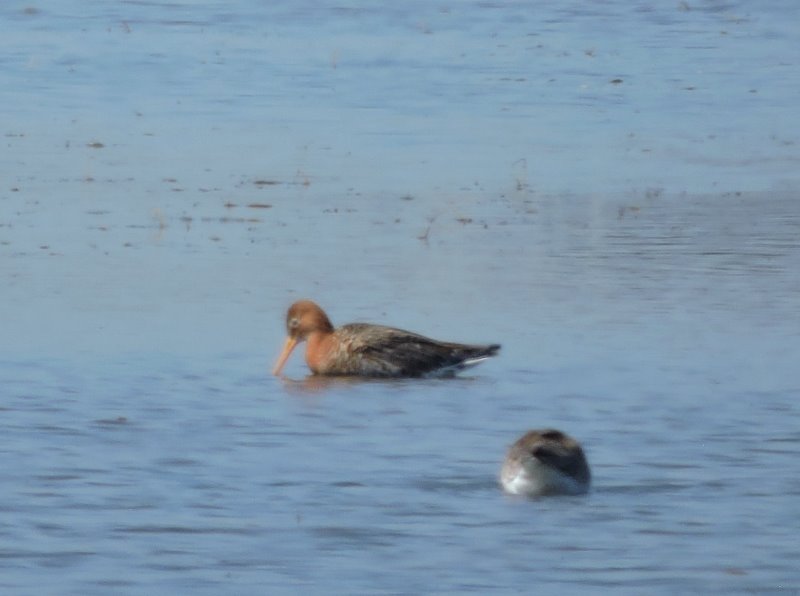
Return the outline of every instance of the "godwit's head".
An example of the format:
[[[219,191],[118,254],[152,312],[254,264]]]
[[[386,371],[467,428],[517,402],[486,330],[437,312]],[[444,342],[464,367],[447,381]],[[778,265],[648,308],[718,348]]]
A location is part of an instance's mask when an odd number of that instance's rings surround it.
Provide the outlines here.
[[[286,319],[287,337],[282,351],[273,370],[273,375],[279,375],[293,350],[297,344],[307,339],[309,335],[316,332],[323,333],[332,333],[334,329],[329,319],[323,310],[315,302],[308,300],[300,300],[291,305],[287,312]]]
[[[576,440],[560,431],[551,429],[529,431],[514,443],[509,450],[501,471],[500,480],[503,487],[508,493],[529,496],[537,496],[555,494],[582,494],[588,491],[591,479],[590,470],[582,448]]]

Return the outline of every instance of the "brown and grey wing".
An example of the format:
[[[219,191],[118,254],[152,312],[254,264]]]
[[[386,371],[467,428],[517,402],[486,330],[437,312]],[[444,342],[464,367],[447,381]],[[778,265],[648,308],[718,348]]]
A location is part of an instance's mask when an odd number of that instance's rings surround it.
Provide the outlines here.
[[[534,455],[541,460],[571,477],[583,480],[588,480],[590,476],[588,465],[584,454],[582,450],[579,446],[575,446],[571,449],[566,449],[560,445],[541,445],[536,448]]]
[[[351,331],[358,331],[358,341],[351,343],[351,351],[358,356],[363,366],[369,368],[371,374],[386,376],[422,376],[441,370],[451,368],[456,369],[466,365],[471,361],[477,361],[495,354],[499,348],[499,345],[479,346],[439,342],[423,336],[395,328],[364,325]]]

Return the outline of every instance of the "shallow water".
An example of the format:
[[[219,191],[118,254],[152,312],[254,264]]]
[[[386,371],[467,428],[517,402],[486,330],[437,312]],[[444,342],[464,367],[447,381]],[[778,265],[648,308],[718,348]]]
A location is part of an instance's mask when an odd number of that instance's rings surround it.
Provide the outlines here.
[[[0,306],[6,314],[0,346],[0,450],[4,462],[0,498],[0,589],[11,594],[164,593],[402,593],[439,592],[792,593],[799,590],[800,376],[800,209],[798,203],[794,3],[678,3],[657,9],[634,3],[565,3],[532,11],[512,3],[353,5],[96,2],[2,6],[0,96],[4,110],[0,220]],[[308,378],[299,354],[287,366],[288,381],[267,374],[282,342],[284,309],[298,296],[317,299],[336,323],[368,319],[459,341],[504,343],[501,355],[457,379],[362,382]],[[503,496],[495,480],[505,450],[526,428],[555,425],[583,441],[593,471],[594,487],[587,497],[520,500]]]

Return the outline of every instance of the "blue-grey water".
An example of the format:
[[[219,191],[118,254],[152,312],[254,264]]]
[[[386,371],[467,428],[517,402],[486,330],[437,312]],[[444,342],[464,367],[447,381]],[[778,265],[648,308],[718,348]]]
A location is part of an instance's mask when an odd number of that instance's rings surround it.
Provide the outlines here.
[[[125,2],[5,2],[0,7],[0,588],[3,594],[132,594],[703,593],[800,593],[800,138],[798,52],[800,10],[794,1],[676,2]],[[456,341],[503,343],[501,356],[456,379],[361,382],[309,378],[299,352],[287,366],[288,381],[268,375],[283,340],[285,308],[299,296],[316,299],[337,324],[360,320],[385,323]],[[526,428],[557,426],[582,441],[594,473],[588,496],[523,500],[502,495],[496,479],[505,450]]]

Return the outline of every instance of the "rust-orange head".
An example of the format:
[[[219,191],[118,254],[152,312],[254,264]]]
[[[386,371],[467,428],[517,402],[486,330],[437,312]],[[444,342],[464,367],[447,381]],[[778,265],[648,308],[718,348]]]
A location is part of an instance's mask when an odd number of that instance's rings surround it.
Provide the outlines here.
[[[309,300],[300,300],[291,305],[286,316],[287,337],[282,351],[273,370],[274,375],[279,376],[285,364],[296,345],[307,339],[309,335],[316,332],[325,333],[332,333],[334,328],[324,311],[315,303]]]

